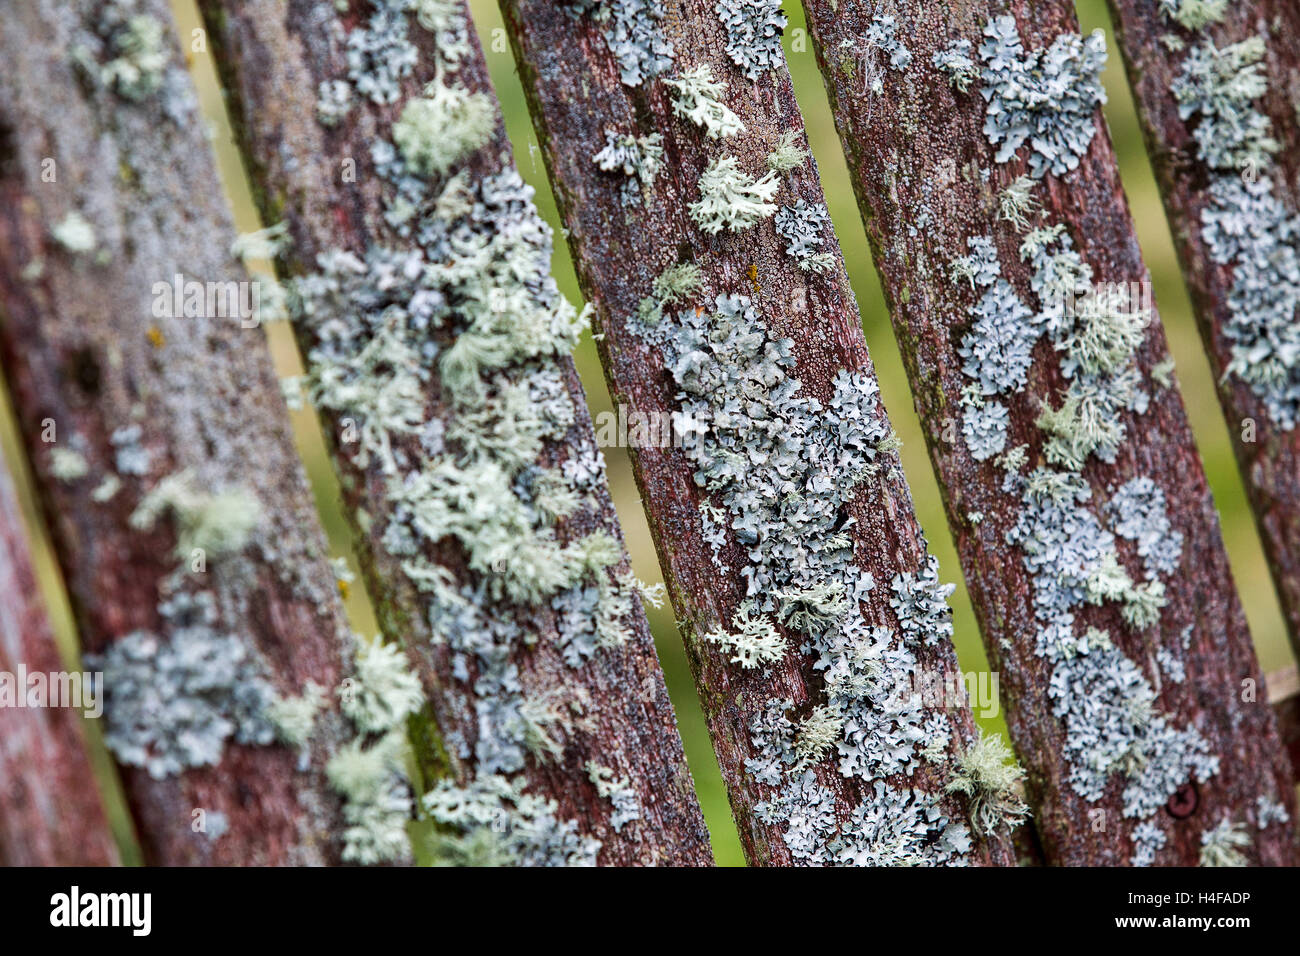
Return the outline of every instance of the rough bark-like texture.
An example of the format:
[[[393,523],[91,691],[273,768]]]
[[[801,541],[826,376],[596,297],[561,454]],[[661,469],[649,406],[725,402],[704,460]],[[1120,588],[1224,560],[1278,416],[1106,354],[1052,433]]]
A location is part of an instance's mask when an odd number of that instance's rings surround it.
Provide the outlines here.
[[[346,79],[345,52],[348,35],[366,26],[372,7],[358,2],[340,15],[329,2],[207,1],[200,5],[210,27],[231,109],[265,221],[286,221],[292,241],[282,261],[293,275],[315,271],[318,256],[337,248],[363,257],[378,246],[419,253],[413,241],[397,236],[383,220],[385,184],[372,163],[371,146],[392,137],[391,124],[401,115],[403,103],[433,77],[438,55],[434,37],[408,16],[410,40],[420,55],[395,104],[379,107],[358,96],[349,114],[330,129],[316,121],[318,86],[328,80]],[[492,619],[519,621],[536,639],[532,648],[515,648],[506,663],[517,668],[524,695],[582,715],[555,732],[560,749],[553,760],[529,755],[521,776],[528,793],[556,801],[559,816],[601,842],[600,864],[710,865],[712,855],[648,626],[639,603],[627,617],[628,638],[622,646],[600,650],[580,667],[567,666],[560,647],[562,621],[548,600],[532,607],[487,601],[482,610]],[[345,510],[355,524],[365,579],[385,632],[405,643],[428,690],[445,750],[433,741],[421,754],[426,773],[446,773],[463,785],[482,775],[474,754],[475,742],[499,729],[477,715],[474,685],[443,636],[430,628],[428,599],[403,570],[404,558],[386,548],[383,534],[396,515],[388,478],[373,460],[368,468],[344,437],[347,416],[320,408],[342,484]],[[567,356],[553,364],[564,380],[576,420],[562,441],[548,443],[540,465],[557,466],[594,446],[591,423],[573,362]],[[619,571],[627,568],[616,516],[602,477],[579,514],[560,523],[565,542],[601,529],[620,541]],[[589,760],[629,780],[641,810],[641,819],[615,829],[610,801],[598,795],[584,767]],[[457,164],[475,181],[509,167],[509,145],[498,115],[489,143]],[[471,24],[468,50],[448,81],[497,101]],[[458,583],[483,580],[467,569],[466,553],[450,537],[424,556],[455,573]],[[447,417],[445,393],[431,368],[424,417]],[[409,437],[395,442],[401,454],[419,461],[421,446]],[[298,335],[305,354],[320,344],[301,324]],[[355,161],[355,178],[340,175],[347,160]]]
[[[0,708],[0,866],[111,865],[118,862],[118,851],[106,820],[75,706],[20,707],[23,697]],[[0,674],[17,675],[21,665],[27,674],[55,675],[66,673],[42,603],[28,548],[28,541],[7,468],[0,469]],[[26,686],[18,685],[15,692],[25,697]]]
[[[308,679],[331,689],[340,678],[342,653],[350,642],[311,496],[289,431],[287,415],[262,331],[231,318],[153,318],[156,282],[171,296],[174,275],[201,282],[248,279],[228,251],[234,234],[202,121],[178,53],[165,0],[140,2],[131,9],[168,31],[161,88],[131,101],[100,83],[94,50],[110,4],[89,1],[9,5],[0,44],[7,67],[0,83],[0,342],[11,392],[87,654],[99,654],[134,631],[169,636],[158,605],[176,593],[206,591],[213,595],[220,632],[235,635],[262,662],[277,693],[296,695]],[[143,768],[123,767],[124,782],[147,862],[162,864],[318,864],[338,861],[341,819],[323,773],[323,755],[339,742],[341,721],[324,715],[313,740],[310,771],[297,771],[298,754],[286,746],[239,746],[228,740],[219,763],[154,780]],[[167,476],[189,469],[199,492],[240,491],[260,503],[260,519],[237,554],[207,556],[206,571],[190,574],[191,555],[178,556],[171,517],[164,514],[152,529],[134,529],[128,521],[144,496]],[[57,233],[77,212],[93,229],[93,248],[78,252],[87,230]],[[138,441],[118,431],[139,425]],[[195,809],[211,827],[199,833]]]
[[[1264,168],[1251,171],[1254,179],[1266,176],[1273,182],[1273,194],[1294,217],[1300,210],[1300,7],[1288,0],[1228,4],[1223,22],[1192,33],[1161,17],[1155,0],[1111,0],[1118,44],[1123,55],[1148,148],[1207,351],[1219,383],[1218,394],[1286,618],[1293,646],[1300,651],[1300,426],[1287,428],[1270,416],[1265,404],[1237,374],[1226,374],[1233,346],[1223,333],[1233,311],[1228,304],[1235,268],[1214,261],[1202,235],[1202,213],[1210,204],[1208,189],[1214,173],[1200,156],[1191,132],[1197,119],[1182,120],[1171,88],[1189,52],[1209,37],[1219,49],[1257,35],[1266,42],[1266,53],[1259,70],[1267,81],[1267,92],[1254,106],[1271,121],[1271,135],[1282,147]],[[1162,40],[1170,35],[1183,41],[1184,49],[1172,50]]]
[[[1014,13],[1026,48],[1037,51],[1063,32],[1079,30],[1070,3],[900,2],[889,9],[913,58],[907,70],[890,70],[876,53],[881,89],[873,94],[863,78],[872,55],[864,40],[876,11],[865,2],[810,0],[806,5],[816,51],[943,494],[971,595],[991,659],[1000,672],[1005,712],[1018,753],[1027,767],[1039,832],[1049,863],[1120,864],[1134,860],[1134,820],[1123,815],[1123,775],[1108,765],[1108,784],[1095,802],[1085,799],[1071,786],[1066,727],[1052,712],[1066,688],[1049,685],[1053,669],[1035,652],[1041,628],[1034,609],[1035,585],[1020,548],[1006,539],[1020,515],[1021,496],[1003,491],[1004,472],[991,461],[975,461],[959,433],[963,387],[968,384],[957,349],[971,322],[967,312],[980,296],[964,279],[949,278],[949,263],[968,252],[967,237],[993,235],[1004,275],[1028,303],[1030,270],[1018,253],[1021,237],[1009,222],[998,221],[999,193],[1026,169],[1027,145],[1007,164],[997,164],[983,130],[986,106],[978,76],[964,94],[930,61],[954,39],[968,39],[975,66],[985,24],[995,15]],[[1153,383],[1150,370],[1168,354],[1161,325],[1154,316],[1135,357],[1150,403],[1144,415],[1121,412],[1126,434],[1111,465],[1089,454],[1082,473],[1093,493],[1087,508],[1105,524],[1103,505],[1123,482],[1147,475],[1163,490],[1173,527],[1183,535],[1180,566],[1166,582],[1168,603],[1154,628],[1138,633],[1124,624],[1114,604],[1074,607],[1076,634],[1087,625],[1104,629],[1156,690],[1154,709],[1176,728],[1195,728],[1219,760],[1218,772],[1196,787],[1184,787],[1151,819],[1167,840],[1150,858],[1159,865],[1196,863],[1203,833],[1225,822],[1247,827],[1260,794],[1291,807],[1291,773],[1263,692],[1243,703],[1243,688],[1260,687],[1261,677],[1225,555],[1216,514],[1178,392]],[[1029,214],[1033,226],[1063,223],[1096,282],[1148,282],[1104,123],[1097,110],[1097,130],[1077,168],[1061,178],[1048,174],[1034,189],[1042,209]],[[1036,344],[1026,386],[1009,397],[1009,449],[1026,442],[1029,466],[1044,465],[1042,434],[1034,424],[1044,403],[1059,406],[1065,384],[1050,340]],[[1284,824],[1252,829],[1249,860],[1278,865],[1293,860],[1291,827]],[[1186,679],[1177,682],[1155,664],[1157,650],[1182,659]],[[1140,567],[1130,541],[1118,540],[1118,554],[1127,569]],[[1121,717],[1113,711],[1093,715],[1102,723]]]
[[[718,141],[672,111],[672,90],[653,77],[636,86],[625,84],[599,24],[543,0],[505,0],[503,6],[527,95],[584,293],[594,306],[601,356],[614,400],[644,421],[663,420],[683,405],[661,349],[647,340],[636,313],[664,268],[689,261],[702,269],[701,288],[664,312],[711,310],[716,295],[751,297],[773,337],[790,338],[801,391],[829,405],[836,373],[845,369],[875,379],[856,305],[833,232],[827,225],[821,250],[830,259],[826,275],[801,271],[769,218],[744,231],[708,236],[692,220],[687,206],[701,196],[697,180],[712,159],[733,154],[742,170],[756,177],[767,172],[766,158],[786,131],[803,150],[807,140],[784,60],[752,83],[724,53],[725,34],[711,0],[670,4],[663,22],[663,36],[675,47],[675,63],[664,79],[705,63],[728,88],[722,101],[744,121],[744,132]],[[748,762],[765,756],[750,726],[773,701],[788,699],[800,719],[828,700],[827,681],[807,651],[789,652],[768,667],[744,670],[724,648],[703,639],[706,633],[733,630],[733,616],[747,596],[748,551],[729,530],[717,562],[701,522],[701,507],[721,500],[696,481],[696,466],[679,447],[632,442],[634,468],[747,857],[755,865],[787,865],[803,858],[781,822],[765,819],[760,803],[774,799],[780,788],[758,781]],[[846,505],[856,562],[877,584],[860,607],[863,620],[893,630],[899,623],[889,604],[891,580],[927,566],[927,548],[895,452],[884,451],[881,472],[865,480]],[[954,730],[940,757],[886,778],[887,786],[939,794],[941,810],[955,819],[966,819],[962,801],[941,794],[951,767],[943,763],[971,745],[975,729],[964,695],[925,704]],[[637,136],[663,134],[664,167],[635,204],[625,204],[622,173],[602,171],[591,157],[604,147],[606,130]],[[836,825],[848,835],[853,807],[878,801],[878,780],[839,773],[836,749],[816,763],[816,783],[833,794]],[[782,176],[777,204],[825,202],[812,158]],[[917,650],[917,671],[942,684],[959,672],[950,641],[945,639]],[[971,860],[1006,865],[1012,858],[1005,832],[976,845]],[[754,397],[738,391],[717,396],[739,408]],[[791,649],[808,639],[792,629],[785,631]],[[744,466],[762,473],[769,461],[759,455]],[[790,541],[797,549],[819,541]]]

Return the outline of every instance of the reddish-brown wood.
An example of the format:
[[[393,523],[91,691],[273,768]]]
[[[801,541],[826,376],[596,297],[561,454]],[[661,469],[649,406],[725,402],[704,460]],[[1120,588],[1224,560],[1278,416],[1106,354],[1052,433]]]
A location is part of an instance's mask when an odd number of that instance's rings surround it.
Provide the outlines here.
[[[1195,120],[1181,120],[1171,88],[1191,50],[1209,38],[1221,49],[1255,35],[1265,40],[1267,53],[1260,66],[1268,90],[1255,107],[1269,118],[1272,136],[1282,146],[1266,169],[1253,172],[1274,182],[1273,195],[1295,216],[1300,209],[1300,7],[1290,0],[1260,0],[1226,5],[1223,21],[1196,32],[1184,30],[1159,15],[1157,4],[1143,0],[1110,0],[1118,44],[1123,55],[1146,142],[1205,345],[1218,381],[1218,394],[1285,615],[1293,646],[1300,651],[1300,427],[1286,428],[1271,418],[1263,401],[1238,376],[1225,374],[1231,355],[1231,343],[1224,334],[1234,269],[1213,262],[1202,236],[1202,211],[1206,208],[1212,172],[1200,158],[1190,131]],[[1162,40],[1171,35],[1184,42],[1183,50],[1172,50]]]
[[[702,289],[675,309],[710,308],[717,294],[751,296],[772,335],[791,339],[803,393],[828,401],[836,373],[843,368],[875,377],[841,255],[829,228],[821,250],[831,257],[826,276],[802,272],[790,257],[770,218],[742,232],[706,236],[689,217],[688,204],[699,198],[698,175],[717,157],[735,155],[741,169],[757,177],[767,171],[766,159],[783,133],[793,133],[798,148],[807,148],[800,114],[784,63],[750,83],[723,52],[725,35],[711,0],[674,2],[663,21],[664,38],[674,46],[675,62],[666,79],[704,63],[728,87],[724,100],[746,126],[741,134],[717,141],[672,112],[671,90],[657,78],[626,86],[598,24],[571,16],[564,5],[538,0],[506,0],[502,4],[540,141],[585,296],[595,307],[601,356],[614,400],[649,421],[682,407],[661,353],[637,332],[637,307],[666,266],[691,261],[702,269]],[[772,667],[745,672],[702,634],[729,625],[746,592],[746,551],[729,532],[719,569],[701,529],[700,506],[711,498],[694,479],[695,466],[678,447],[633,447],[634,468],[746,854],[754,865],[795,863],[781,823],[765,822],[754,807],[777,790],[756,781],[744,762],[761,754],[750,725],[770,701],[789,698],[800,716],[826,700],[826,682],[807,653],[790,653]],[[893,629],[899,625],[889,605],[891,579],[926,565],[927,550],[895,452],[888,451],[880,477],[865,480],[848,507],[858,562],[878,583],[863,604],[864,620]],[[636,136],[662,134],[665,164],[638,204],[623,204],[620,176],[599,169],[591,157],[605,145],[605,130]],[[847,836],[852,807],[872,803],[875,781],[841,776],[834,751],[817,765],[817,783],[834,794],[836,822]],[[816,167],[811,158],[786,175],[774,203],[825,203]],[[952,646],[947,640],[918,650],[918,671],[948,681],[959,672]],[[955,729],[946,756],[962,752],[975,735],[965,698],[934,706]],[[888,786],[941,792],[948,770],[925,760],[911,773],[888,777]],[[1013,857],[1005,833],[976,844],[971,862],[1007,865]],[[959,799],[941,796],[942,811],[960,820],[966,813]],[[791,630],[790,643],[796,647],[805,639]]]
[[[112,865],[118,862],[118,851],[108,827],[80,724],[81,712],[69,701],[59,701],[66,706],[26,707],[14,701],[0,707],[0,866]],[[26,534],[7,468],[0,467],[0,671],[16,681],[20,667],[28,674],[55,675],[69,673],[58,652],[35,577]],[[16,691],[25,696],[26,687],[18,684]]]
[[[1061,1],[994,4],[965,0],[944,4],[900,2],[890,10],[913,57],[907,71],[882,70],[883,88],[872,94],[855,55],[877,10],[857,0],[808,0],[810,30],[943,495],[972,598],[993,666],[1000,671],[1006,715],[1019,756],[1027,767],[1039,833],[1049,863],[1119,864],[1131,861],[1133,820],[1123,817],[1120,780],[1113,778],[1101,801],[1089,802],[1073,791],[1063,750],[1065,732],[1048,693],[1050,668],[1034,652],[1039,625],[1034,616],[1031,581],[1020,550],[1005,539],[1020,506],[1019,496],[1003,493],[1003,469],[973,460],[959,434],[963,380],[958,348],[973,298],[968,284],[949,279],[949,262],[967,251],[967,237],[994,234],[1004,274],[1029,302],[1028,269],[1018,254],[1020,235],[998,217],[998,194],[1026,169],[1023,157],[998,165],[983,131],[985,104],[978,79],[963,95],[930,60],[957,37],[969,40],[976,64],[984,27],[992,16],[1013,13],[1027,48],[1036,49],[1078,26],[1071,4]],[[1123,414],[1128,436],[1110,466],[1090,458],[1083,471],[1096,509],[1126,480],[1147,474],[1164,490],[1172,523],[1184,535],[1181,568],[1168,583],[1168,603],[1155,630],[1137,634],[1123,626],[1114,606],[1075,609],[1081,622],[1108,630],[1116,645],[1155,682],[1157,647],[1174,648],[1189,627],[1184,682],[1157,682],[1156,706],[1179,726],[1195,726],[1221,761],[1218,774],[1201,786],[1199,802],[1191,816],[1158,820],[1169,840],[1154,860],[1161,864],[1195,864],[1203,832],[1225,821],[1247,822],[1257,796],[1265,794],[1292,805],[1291,772],[1263,693],[1244,703],[1242,688],[1263,686],[1244,616],[1234,589],[1214,507],[1177,390],[1153,385],[1150,369],[1168,355],[1159,319],[1154,319],[1136,356],[1151,405],[1144,415]],[[1031,224],[1064,223],[1097,282],[1144,283],[1148,280],[1125,201],[1112,148],[1098,110],[1098,130],[1078,169],[1061,178],[1048,175],[1035,190],[1042,207]],[[1008,447],[1029,443],[1028,465],[1042,464],[1042,434],[1034,424],[1044,400],[1057,407],[1064,382],[1049,341],[1038,342],[1027,388],[1011,397]],[[1293,861],[1292,829],[1283,825],[1252,831],[1251,860],[1272,865]],[[1101,833],[1089,811],[1106,811]],[[1124,542],[1119,554],[1130,563],[1134,557]]]
[[[397,103],[380,108],[358,96],[351,112],[331,129],[316,119],[317,88],[327,80],[347,79],[345,37],[365,25],[369,6],[356,3],[338,17],[328,4],[282,3],[277,0],[204,0],[202,4],[228,94],[233,119],[265,221],[286,221],[292,241],[282,260],[292,275],[312,272],[320,253],[341,248],[361,255],[378,243],[402,251],[417,248],[412,240],[399,237],[383,222],[382,183],[372,167],[371,146],[387,138],[406,100],[432,78],[435,38],[410,19],[409,36],[421,55]],[[528,607],[501,602],[484,604],[490,616],[520,620],[537,639],[511,656],[527,694],[580,704],[586,717],[557,732],[563,749],[554,761],[529,757],[522,776],[529,792],[556,801],[559,815],[602,842],[599,861],[604,864],[708,865],[713,859],[645,616],[638,606],[629,617],[630,637],[622,646],[603,650],[579,669],[566,666],[558,640],[560,617],[547,605]],[[341,481],[345,510],[356,529],[365,579],[385,632],[406,645],[429,692],[439,733],[471,743],[481,734],[472,685],[456,676],[452,654],[430,629],[427,597],[418,592],[402,569],[402,559],[385,549],[382,536],[395,508],[380,468],[360,466],[355,447],[340,441],[344,417],[321,410]],[[591,759],[628,777],[641,805],[642,820],[615,831],[610,802],[597,796],[584,766]],[[572,401],[576,421],[563,442],[548,443],[542,464],[555,465],[594,445],[591,422],[572,360],[556,360]],[[622,541],[611,500],[602,481],[578,515],[560,524],[566,542],[599,528]],[[495,134],[462,165],[474,178],[494,174],[509,165],[509,145],[498,117]],[[465,753],[421,747],[427,773],[449,773],[462,783],[474,778],[478,767],[468,744]],[[451,81],[496,100],[472,25],[467,53]],[[458,581],[470,580],[463,551],[451,541],[434,559],[457,574]],[[428,414],[447,415],[436,371],[426,391]],[[356,177],[341,176],[343,161],[355,161]],[[314,345],[308,332],[298,329],[304,353]],[[418,443],[406,438],[406,450],[419,459]]]
[[[262,329],[242,327],[237,318],[153,318],[154,284],[170,285],[177,274],[199,281],[248,280],[229,252],[234,233],[202,120],[171,33],[164,91],[132,102],[91,80],[69,55],[105,19],[105,2],[25,3],[6,10],[0,54],[6,65],[0,85],[0,347],[16,411],[86,652],[97,653],[136,630],[167,634],[158,606],[172,588],[212,592],[223,630],[238,636],[262,659],[279,694],[297,694],[308,680],[332,689],[341,677],[341,654],[350,642],[315,508],[293,441]],[[308,772],[297,771],[298,754],[287,746],[227,746],[220,764],[154,780],[143,769],[123,768],[123,780],[147,862],[161,864],[325,864],[339,860],[342,820],[323,772],[324,758],[343,737],[342,719],[328,709],[317,724]],[[130,527],[129,517],[156,482],[185,468],[204,490],[240,489],[259,500],[262,516],[247,547],[235,556],[209,558],[206,572],[181,576],[170,519],[145,532]],[[94,227],[94,250],[74,253],[51,233],[75,211]],[[113,432],[138,424],[144,465],[120,472]],[[219,838],[193,829],[197,809],[224,816],[229,828]],[[79,453],[86,467],[80,477],[54,466],[55,447]],[[141,0],[137,11],[173,30],[166,0]],[[92,494],[107,481],[121,486],[103,501]]]

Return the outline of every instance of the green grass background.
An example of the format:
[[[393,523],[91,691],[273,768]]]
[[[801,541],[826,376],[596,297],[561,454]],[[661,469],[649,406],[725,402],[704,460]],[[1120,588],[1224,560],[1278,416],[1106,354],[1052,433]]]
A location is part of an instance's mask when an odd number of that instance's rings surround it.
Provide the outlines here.
[[[1077,0],[1083,30],[1105,29],[1111,55],[1104,79],[1110,99],[1105,111],[1119,159],[1123,179],[1197,442],[1220,513],[1232,567],[1265,673],[1293,664],[1280,611],[1234,461],[1229,434],[1216,399],[1213,378],[1197,333],[1103,1]],[[963,671],[985,671],[987,665],[910,394],[800,8],[787,2],[786,52],[833,219],[860,308],[866,337],[881,382],[884,401],[903,444],[903,462],[922,524],[945,577],[958,585],[952,598],[958,655]],[[669,609],[650,612],[652,627],[718,861],[722,865],[744,865],[741,851],[682,646]],[[582,302],[567,247],[560,238],[558,216],[495,0],[470,0],[522,176],[537,189],[540,212],[558,230],[554,270],[561,288],[575,304]],[[64,654],[75,659],[76,635],[58,573],[34,505],[30,475],[16,440],[7,395],[0,410],[0,442],[15,476],[34,542],[38,572]],[[209,52],[192,55],[193,70],[239,230],[248,231],[260,227],[227,122]],[[651,583],[662,579],[625,450],[605,449],[611,486],[637,575]],[[351,556],[351,544],[338,504],[338,494],[313,414],[308,410],[293,414],[294,429],[335,554]],[[111,766],[91,725],[91,742],[116,830],[129,862],[139,860]],[[589,334],[575,356],[593,414],[612,408],[603,374]],[[283,375],[300,373],[299,358],[286,329],[268,330],[277,365]],[[354,587],[348,610],[356,630],[374,634],[374,621],[361,589]],[[192,0],[172,0],[182,37],[189,41],[199,24]],[[1006,733],[1000,717],[985,722],[987,729]]]

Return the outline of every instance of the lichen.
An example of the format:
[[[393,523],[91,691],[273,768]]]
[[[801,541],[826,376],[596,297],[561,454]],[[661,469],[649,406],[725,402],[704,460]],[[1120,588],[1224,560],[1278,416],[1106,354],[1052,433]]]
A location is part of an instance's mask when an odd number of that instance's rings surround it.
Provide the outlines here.
[[[826,241],[824,233],[830,225],[830,219],[824,204],[810,204],[800,197],[794,205],[783,206],[776,214],[774,223],[777,232],[786,242],[786,251],[802,271],[824,274],[836,268],[837,260],[832,254],[818,251]]]
[[[983,67],[981,92],[987,103],[984,131],[991,145],[999,146],[995,162],[1007,162],[1026,142],[1032,147],[1028,160],[1031,175],[1039,179],[1049,171],[1059,177],[1078,167],[1096,132],[1095,109],[1107,99],[1099,77],[1106,58],[1104,35],[1099,29],[1086,39],[1070,32],[1059,35],[1049,47],[1030,52],[1024,48],[1013,16],[994,17],[987,25],[979,52]]]
[[[769,169],[780,174],[786,173],[801,166],[806,163],[810,155],[807,150],[798,145],[799,133],[795,130],[786,130],[779,138],[773,149],[766,158],[766,163]]]
[[[777,212],[777,207],[770,202],[779,187],[773,170],[757,180],[739,169],[735,156],[725,156],[712,161],[699,178],[700,200],[689,204],[688,208],[691,216],[701,230],[714,235],[725,229],[734,232],[749,228]]]
[[[51,229],[51,236],[67,251],[77,254],[93,252],[97,246],[97,238],[93,225],[77,211],[73,210]]]
[[[1228,0],[1159,0],[1159,11],[1161,15],[1189,30],[1198,31],[1211,24],[1220,22],[1226,14],[1228,7]]]
[[[588,16],[601,25],[607,45],[619,64],[621,81],[628,86],[638,87],[647,79],[661,74],[672,68],[674,61],[674,49],[664,36],[661,24],[665,11],[651,0],[562,0],[575,16]]]
[[[972,826],[976,832],[991,835],[1003,826],[1014,829],[1030,816],[1030,812],[1019,791],[1025,774],[1000,736],[980,733],[973,744],[957,757],[953,775],[945,789],[951,793],[959,793],[967,798]]]
[[[677,92],[672,99],[674,113],[703,129],[710,139],[718,139],[733,136],[743,131],[744,126],[740,119],[725,103],[727,91],[726,83],[715,81],[709,64],[703,64],[682,73],[679,79],[668,79],[663,82]]]
[[[589,778],[600,798],[610,800],[614,811],[610,818],[611,825],[616,832],[620,832],[624,826],[641,818],[641,807],[639,797],[626,776],[617,776],[614,771],[593,761],[588,761],[585,765]]]
[[[75,482],[89,473],[89,466],[83,454],[74,448],[56,446],[50,450],[50,473],[56,480],[66,483]]]
[[[214,600],[209,592],[180,592],[158,607],[162,634],[137,629],[116,640],[101,654],[86,655],[86,667],[103,673],[105,744],[122,764],[144,768],[155,780],[171,776],[190,768],[218,765],[229,742],[252,746],[271,744],[276,734],[268,712],[276,696],[266,677],[266,669],[243,639],[219,629]]]
[[[743,668],[758,668],[793,651],[783,631],[803,639],[799,653],[812,656],[814,672],[823,673],[826,698],[792,721],[790,700],[770,700],[752,722],[746,771],[771,791],[755,808],[763,822],[781,827],[782,839],[798,863],[863,865],[889,862],[960,863],[971,845],[967,827],[941,813],[938,795],[885,786],[883,778],[908,773],[952,738],[948,717],[925,710],[918,695],[898,693],[917,673],[914,646],[935,646],[953,635],[946,599],[952,587],[940,584],[932,557],[916,571],[900,571],[893,581],[890,624],[867,622],[862,604],[877,584],[856,565],[846,506],[857,485],[879,474],[892,433],[881,411],[876,382],[862,372],[838,371],[827,404],[802,394],[789,341],[772,336],[751,299],[741,295],[717,295],[711,309],[693,308],[634,329],[661,349],[664,363],[679,391],[682,449],[705,496],[700,521],[717,560],[718,549],[734,539],[746,561],[739,571],[748,584],[729,627],[712,629],[702,637]],[[835,812],[835,798],[817,779],[813,767],[836,759],[840,775],[869,782],[875,793],[846,816]]]
[[[756,80],[764,73],[778,68],[784,64],[784,54],[781,44],[781,37],[788,20],[781,8],[781,0],[718,0],[714,9],[726,32],[726,52],[734,64],[751,80]]]
[[[632,205],[640,201],[642,187],[648,188],[652,186],[661,168],[663,159],[662,134],[654,133],[640,137],[607,129],[605,133],[605,146],[592,157],[593,162],[603,171],[620,173],[625,178],[621,186],[622,203]]]
[[[393,140],[408,165],[417,174],[430,177],[441,177],[466,157],[486,144],[496,130],[497,114],[494,101],[484,93],[466,91],[456,86],[436,81],[427,86],[424,96],[408,100],[392,129]]]
[[[1230,818],[1225,816],[1216,826],[1202,832],[1199,865],[1205,867],[1244,867],[1249,864],[1242,850],[1252,844],[1243,824],[1233,822]]]
[[[162,515],[171,513],[176,523],[176,557],[186,560],[199,550],[208,558],[218,558],[238,553],[246,547],[261,519],[261,505],[250,489],[234,488],[214,492],[206,490],[191,471],[182,471],[161,479],[141,500],[128,522],[136,530],[150,530]]]
[[[953,40],[944,48],[935,52],[931,61],[933,66],[947,74],[951,85],[962,94],[968,92],[971,85],[981,77],[981,69],[972,58],[972,43],[967,39],[958,38]]]

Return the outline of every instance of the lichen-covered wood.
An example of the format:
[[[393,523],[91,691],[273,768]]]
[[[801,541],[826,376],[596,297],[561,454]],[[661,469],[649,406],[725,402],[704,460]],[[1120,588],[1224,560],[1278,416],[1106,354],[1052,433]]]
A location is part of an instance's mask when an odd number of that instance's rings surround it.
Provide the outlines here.
[[[84,685],[82,673],[73,674],[62,663],[41,598],[8,468],[0,466],[0,674],[12,684],[0,697],[8,697],[0,707],[0,866],[103,866],[118,863],[118,850],[108,827],[80,724],[83,715],[95,717],[96,688]],[[25,675],[43,675],[29,685]],[[70,690],[64,698],[62,686]]]
[[[1291,771],[1277,735],[1225,554],[1212,502],[1171,371],[1162,328],[1143,292],[1149,286],[1100,112],[1103,37],[1082,38],[1067,3],[900,2],[884,13],[858,0],[808,0],[809,26],[978,617],[1000,682],[1013,741],[1028,771],[1035,821],[1048,862],[1078,864],[1190,864],[1227,859],[1269,864],[1293,862]]]
[[[625,409],[636,474],[746,853],[753,864],[1010,863],[1006,824],[1017,822],[1016,772],[989,741],[978,742],[953,653],[946,594],[920,530],[899,462],[782,53],[780,5],[686,1],[668,10],[637,0],[555,3],[544,0],[507,0],[502,6],[584,292],[593,306],[601,355],[614,399]]]
[[[1300,318],[1300,60],[1300,8],[1288,0],[1225,4],[1146,0],[1112,0],[1113,20],[1177,249],[1219,387],[1218,393],[1295,647],[1300,649]]]
[[[345,733],[337,708],[325,700],[303,748],[278,744],[269,708],[315,684],[331,692],[343,673],[342,656],[350,641],[320,529],[262,332],[244,311],[219,314],[203,302],[203,282],[242,283],[249,278],[228,251],[234,236],[206,134],[174,38],[165,0],[81,0],[16,4],[6,9],[0,49],[7,67],[0,78],[0,355],[81,635],[87,669],[104,670],[105,738],[118,760],[146,862],[158,864],[327,864],[341,858],[343,818],[323,768]],[[192,308],[173,308],[187,281],[201,284]]]
[[[431,787],[422,807],[437,830],[432,851],[443,861],[485,863],[709,864],[712,858],[661,672],[625,554],[580,384],[569,355],[581,322],[549,278],[550,237],[512,163],[487,72],[465,5],[451,0],[367,0],[350,4],[205,1],[203,5],[263,216],[288,226],[281,261],[294,277],[295,326],[309,369],[308,391],[327,428],[348,514],[357,530],[365,577],[386,633],[405,644],[431,697],[437,727],[419,753]]]

